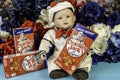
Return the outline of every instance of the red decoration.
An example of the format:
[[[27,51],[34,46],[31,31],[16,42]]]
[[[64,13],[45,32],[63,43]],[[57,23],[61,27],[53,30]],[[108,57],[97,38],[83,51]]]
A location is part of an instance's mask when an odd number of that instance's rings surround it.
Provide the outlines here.
[[[56,29],[56,38],[57,38],[61,37],[64,33],[68,38],[69,35],[70,37],[70,35],[72,31],[73,30],[68,30],[66,31],[62,29],[58,29],[57,31]]]
[[[34,35],[39,37],[40,39],[41,40],[46,32],[50,29],[48,27],[46,30],[40,22],[37,23],[29,20],[27,20],[20,26],[23,27],[32,27],[33,29]]]
[[[5,42],[0,45],[0,47],[2,50],[3,54],[1,55],[5,55],[14,54],[15,53],[14,48],[14,42],[13,37],[11,40],[10,37],[8,37],[5,41]]]
[[[55,2],[51,2],[50,5],[52,7],[56,5],[58,3]]]

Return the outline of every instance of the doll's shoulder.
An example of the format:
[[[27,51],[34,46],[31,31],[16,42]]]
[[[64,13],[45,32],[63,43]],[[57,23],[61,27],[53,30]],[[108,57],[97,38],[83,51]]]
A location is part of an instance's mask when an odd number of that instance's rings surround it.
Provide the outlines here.
[[[47,31],[46,34],[49,35],[54,35],[55,34],[55,30],[53,29],[51,29]]]

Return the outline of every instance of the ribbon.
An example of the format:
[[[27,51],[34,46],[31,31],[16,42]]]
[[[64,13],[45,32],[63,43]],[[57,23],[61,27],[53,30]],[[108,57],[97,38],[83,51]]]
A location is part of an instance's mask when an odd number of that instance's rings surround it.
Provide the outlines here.
[[[67,30],[60,29],[56,30],[56,38],[58,38],[64,35],[67,37],[69,37],[72,31],[73,30]]]
[[[14,54],[15,53],[14,48],[14,42],[13,38],[11,39],[8,37],[5,42],[0,45],[1,50],[2,49],[1,53],[2,52],[1,54],[4,55]]]

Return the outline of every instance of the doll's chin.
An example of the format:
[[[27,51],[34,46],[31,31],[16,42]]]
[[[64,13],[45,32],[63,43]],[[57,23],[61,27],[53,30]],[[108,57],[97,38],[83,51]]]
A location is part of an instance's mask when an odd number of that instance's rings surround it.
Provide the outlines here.
[[[65,26],[67,27],[63,26],[65,27],[58,27],[56,28],[67,30],[67,29],[71,29],[73,27],[68,26],[70,27]]]
[[[68,30],[66,29],[71,29],[71,27],[66,27],[63,29]]]

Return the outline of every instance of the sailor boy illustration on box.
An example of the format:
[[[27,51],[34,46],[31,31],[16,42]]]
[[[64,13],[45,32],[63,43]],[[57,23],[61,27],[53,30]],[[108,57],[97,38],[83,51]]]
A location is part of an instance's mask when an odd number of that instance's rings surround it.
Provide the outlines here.
[[[48,16],[50,21],[54,22],[55,26],[56,27],[46,32],[40,44],[39,49],[41,55],[45,56],[45,54],[47,54],[52,46],[55,46],[53,54],[47,59],[48,70],[50,78],[55,79],[61,78],[65,77],[69,75],[66,71],[62,70],[58,65],[56,65],[55,61],[59,55],[65,44],[69,35],[74,27],[76,19],[75,15],[74,14],[75,9],[74,8],[71,4],[72,3],[70,3],[66,1],[62,2],[60,2],[53,5],[52,3],[51,6],[48,10]],[[88,73],[90,70],[92,62],[91,56],[88,52],[86,56],[79,65],[76,70],[72,75],[76,80],[83,80],[88,79],[89,75]],[[78,38],[74,36],[74,38],[75,38],[77,39]]]
[[[20,36],[17,41],[18,43],[18,51],[24,53],[24,52],[28,52],[28,51],[32,50],[33,46],[33,42],[23,33],[21,33]]]
[[[76,34],[72,35],[72,37],[67,43],[66,47],[69,54],[74,57],[79,57],[84,53],[86,49],[85,50],[86,46],[85,48],[84,37],[83,32],[79,32]],[[78,49],[78,47],[79,47],[79,48]]]

